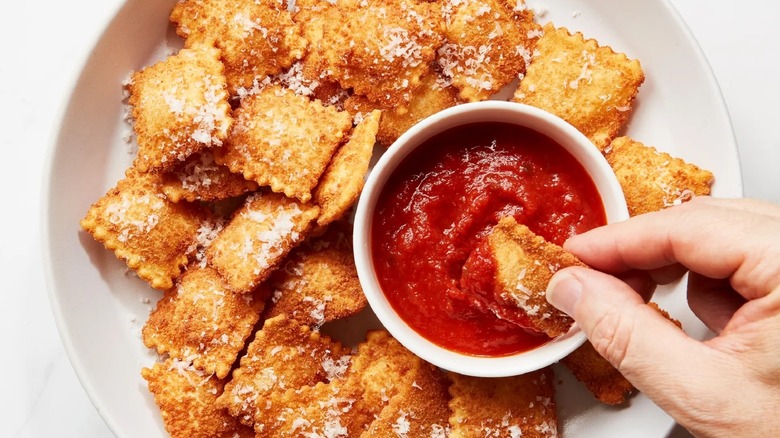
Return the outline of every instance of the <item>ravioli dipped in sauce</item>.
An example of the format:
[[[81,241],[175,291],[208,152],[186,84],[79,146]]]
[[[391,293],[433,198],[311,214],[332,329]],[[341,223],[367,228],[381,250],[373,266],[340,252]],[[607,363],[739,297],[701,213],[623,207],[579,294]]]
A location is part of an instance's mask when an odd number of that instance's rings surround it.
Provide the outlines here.
[[[523,315],[513,318],[496,311],[497,306],[474,288],[480,275],[475,265],[470,267],[469,279],[462,279],[467,259],[503,218],[510,217],[550,243],[560,245],[569,237],[607,223],[603,204],[594,184],[583,167],[561,146],[549,138],[531,129],[501,122],[482,122],[452,128],[427,140],[401,162],[382,191],[374,214],[371,231],[372,258],[381,288],[393,308],[408,325],[428,340],[453,351],[480,356],[503,356],[529,350],[547,342],[551,338],[526,324],[518,324]],[[486,264],[484,278],[492,272]],[[472,285],[464,288],[461,280]]]

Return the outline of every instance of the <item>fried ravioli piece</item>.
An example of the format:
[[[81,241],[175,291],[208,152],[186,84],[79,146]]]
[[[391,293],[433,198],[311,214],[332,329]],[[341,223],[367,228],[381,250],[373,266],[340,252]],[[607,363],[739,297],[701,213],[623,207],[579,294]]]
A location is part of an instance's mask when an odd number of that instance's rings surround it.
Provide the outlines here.
[[[448,422],[451,415],[449,404],[450,399],[448,391],[449,381],[443,373],[428,363],[423,362],[420,367],[416,368],[411,383],[407,386],[401,387],[398,394],[392,398],[372,423],[368,430],[361,435],[365,438],[381,437],[394,438],[399,436],[426,437],[444,437],[449,435],[449,426]]]
[[[182,360],[190,357],[194,367],[209,374],[214,373],[221,379],[227,376],[246,340],[252,332],[264,306],[264,297],[257,294],[239,294],[230,290],[216,271],[209,267],[190,269],[181,276],[174,288],[168,290],[150,315],[142,331],[144,344],[149,348],[155,348],[159,354]]]
[[[445,0],[444,6],[446,43],[438,50],[437,61],[443,72],[460,91],[460,97],[467,101],[478,101],[485,100],[518,77],[524,75],[534,47],[541,34],[541,27],[534,22],[534,14],[529,8],[510,7],[505,0]],[[524,2],[520,0],[519,4],[524,6]]]
[[[360,391],[353,388],[344,387],[341,381],[335,381],[328,384],[320,383],[310,387],[304,387],[297,390],[291,389],[283,393],[274,393],[271,397],[272,411],[263,417],[264,421],[256,421],[255,426],[256,436],[291,437],[345,437],[358,436],[371,418],[369,413],[359,408]]]
[[[174,279],[179,276],[188,259],[187,251],[195,244],[198,230],[204,217],[203,213],[194,206],[172,203],[162,194],[158,175],[142,173],[131,167],[126,173],[126,177],[90,207],[80,226],[110,250],[155,289],[166,290],[172,287]]]
[[[171,171],[162,175],[162,190],[169,199],[174,202],[179,202],[183,200],[191,202],[200,201],[216,201],[237,196],[257,190],[258,186],[254,181],[246,180],[241,174],[233,173],[226,167],[215,163],[212,151],[206,149],[200,153],[192,156]]]
[[[441,380],[438,370],[420,359],[402,346],[384,330],[368,332],[366,341],[360,344],[348,368],[327,384],[322,384],[270,395],[272,408],[267,411],[257,411],[255,430],[259,436],[301,436],[310,433],[319,433],[328,436],[372,436],[369,427],[375,425],[378,436],[385,432],[384,427],[373,420],[384,415],[386,419],[395,414],[394,410],[403,404],[408,410],[407,419],[410,428],[423,429],[439,424],[447,418],[448,409],[446,405],[446,383]]]
[[[255,94],[244,98],[235,113],[235,125],[225,146],[214,152],[217,163],[225,165],[233,172],[242,173],[246,179],[255,181],[261,186],[270,186],[274,192],[282,192],[305,203],[311,199],[311,192],[352,125],[351,115],[331,107],[325,107],[318,101],[312,101],[278,85],[273,85]]]
[[[685,202],[699,195],[708,195],[714,178],[712,172],[704,169],[627,137],[618,137],[605,150],[605,156],[616,175],[625,195],[627,205],[631,216],[659,210]]]
[[[348,142],[337,151],[320,179],[319,183],[314,192],[313,201],[322,208],[316,223],[320,226],[325,226],[343,217],[356,202],[364,185],[365,176],[368,172],[381,116],[381,112],[376,110],[369,113],[353,130]]]
[[[359,345],[346,375],[345,388],[359,388],[362,392],[359,408],[371,413],[372,417],[378,416],[390,400],[412,385],[419,368],[423,366],[424,362],[404,347],[385,330],[374,330],[367,333],[366,340]]]
[[[556,271],[564,267],[573,266],[587,266],[574,256],[555,244],[549,243],[522,224],[518,224],[513,217],[504,217],[500,221],[471,254],[464,265],[461,285],[475,300],[477,305],[501,318],[552,338],[559,336],[567,332],[573,323],[572,319],[548,303],[545,293],[548,282]],[[486,269],[494,274],[486,275]]]
[[[553,383],[554,375],[550,367],[518,376],[499,378],[479,378],[450,373],[449,375],[453,382],[449,389],[452,399],[450,403],[452,414],[449,421],[451,426],[450,438],[472,438],[518,436],[530,438],[558,437],[557,417]]]
[[[442,110],[456,105],[460,102],[457,89],[447,84],[444,78],[434,71],[421,78],[421,84],[412,95],[406,113],[400,114],[391,108],[381,108],[376,104],[368,100],[365,96],[355,95],[349,97],[344,104],[345,109],[356,114],[367,113],[377,108],[383,110],[376,138],[379,143],[388,148],[405,132],[415,124],[427,117]]]
[[[333,31],[325,33],[322,46],[328,48],[323,52],[332,76],[343,88],[352,89],[355,94],[364,95],[371,101],[401,113],[405,112],[414,91],[419,87],[421,78],[429,72],[437,49],[443,43],[436,12],[439,5],[409,0],[366,0],[356,7],[339,7],[338,25]]]
[[[238,292],[249,292],[269,276],[274,268],[282,261],[292,248],[302,241],[316,219],[320,208],[307,204],[303,204],[279,194],[258,192],[248,197],[241,208],[235,213],[228,224],[210,245],[206,252],[208,261],[226,280],[231,289]]]
[[[283,269],[277,270],[264,285],[273,293],[266,315],[269,318],[285,313],[305,325],[320,326],[324,323],[356,314],[366,306],[367,302],[358,278],[351,246],[347,236],[352,236],[334,228],[329,228],[326,234],[319,238],[304,243],[290,254]]]
[[[631,394],[635,392],[635,388],[623,375],[598,353],[590,342],[586,342],[567,356],[561,361],[588,390],[601,402],[611,405],[618,405],[625,402]]]
[[[607,46],[601,46],[593,39],[585,40],[581,33],[572,34],[565,28],[556,28],[551,23],[544,26],[544,34],[537,42],[530,66],[512,100],[541,108],[558,116],[570,123],[583,133],[602,151],[611,142],[628,119],[634,99],[645,78],[639,61],[628,59],[625,54],[617,53]]]
[[[177,33],[184,38],[186,48],[198,43],[213,44],[222,51],[222,60],[225,65],[225,74],[230,93],[236,96],[242,88],[251,88],[255,79],[279,73],[304,55],[307,41],[302,37],[300,29],[292,20],[291,14],[287,11],[286,3],[278,0],[185,0],[177,3],[172,12],[170,20],[177,25]]]
[[[163,363],[157,363],[151,368],[142,368],[142,376],[146,380],[160,410],[166,431],[174,438],[211,438],[218,437],[229,438],[237,436],[249,438],[251,432],[214,403],[218,396],[222,391],[225,383],[217,378],[193,367],[188,361],[170,358]]]
[[[328,1],[322,0],[314,0],[310,1],[295,1],[296,12],[293,18],[302,28],[303,35],[308,43],[308,52],[300,62],[294,65],[295,81],[298,85],[291,88],[305,92],[310,91],[312,96],[327,105],[340,106],[349,95],[332,76],[332,72],[328,64],[326,53],[332,49],[326,35],[330,36],[335,34],[341,25],[340,8],[345,7],[343,2],[332,4]]]
[[[219,59],[219,50],[209,46],[198,45],[183,50],[159,62],[134,73],[128,86],[129,100],[138,146],[138,154],[135,165],[141,172],[171,169],[192,154],[206,148],[222,145],[232,125],[231,109],[229,105],[223,66]]]
[[[217,401],[218,406],[226,408],[231,415],[239,419],[243,424],[250,425],[258,420],[265,421],[266,415],[273,407],[270,398],[273,393],[284,392],[289,389],[294,390],[339,378],[343,375],[350,363],[349,351],[339,343],[284,315],[280,315],[266,320],[262,329],[258,332],[240,361],[240,366],[233,372],[231,380],[226,384],[224,392]]]
[[[614,367],[598,353],[590,342],[585,342],[583,345],[565,357],[561,361],[572,373],[599,401],[611,405],[618,405],[626,402],[629,396],[636,391],[635,387]],[[651,302],[647,304],[680,328],[682,324],[673,318],[664,310],[658,307],[656,303]]]

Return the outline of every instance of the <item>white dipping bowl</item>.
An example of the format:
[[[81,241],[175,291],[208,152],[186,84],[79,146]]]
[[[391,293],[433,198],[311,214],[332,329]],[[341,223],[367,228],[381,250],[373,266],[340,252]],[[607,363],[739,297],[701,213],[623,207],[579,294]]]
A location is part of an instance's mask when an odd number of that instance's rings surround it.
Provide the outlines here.
[[[540,109],[523,104],[501,101],[485,101],[459,105],[430,116],[409,129],[383,154],[369,175],[357,206],[353,238],[355,261],[361,284],[370,306],[387,330],[404,346],[423,359],[443,369],[466,375],[482,377],[502,377],[522,374],[542,368],[558,361],[583,344],[587,337],[576,324],[565,334],[533,349],[508,356],[477,356],[456,352],[435,344],[418,333],[399,316],[382,291],[374,269],[371,241],[371,230],[377,201],[386,183],[406,156],[436,134],[461,125],[483,122],[503,122],[529,128],[547,136],[563,147],[582,165],[593,181],[600,196],[605,210],[607,223],[622,221],[629,217],[623,193],[612,169],[597,148],[578,130],[560,118]]]

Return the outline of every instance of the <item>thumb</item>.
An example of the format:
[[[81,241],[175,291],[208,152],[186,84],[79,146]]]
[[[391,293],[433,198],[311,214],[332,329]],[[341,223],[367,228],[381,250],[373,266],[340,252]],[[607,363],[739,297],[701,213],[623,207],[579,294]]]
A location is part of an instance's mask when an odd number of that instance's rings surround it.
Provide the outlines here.
[[[571,267],[559,271],[552,278],[547,289],[547,299],[554,306],[573,317],[592,343],[595,349],[641,391],[670,413],[687,405],[686,394],[696,393],[704,375],[702,368],[691,364],[711,363],[712,350],[701,343],[687,336],[684,332],[653,309],[646,305],[644,301],[631,287],[614,277],[592,269]],[[717,374],[716,369],[706,370]]]

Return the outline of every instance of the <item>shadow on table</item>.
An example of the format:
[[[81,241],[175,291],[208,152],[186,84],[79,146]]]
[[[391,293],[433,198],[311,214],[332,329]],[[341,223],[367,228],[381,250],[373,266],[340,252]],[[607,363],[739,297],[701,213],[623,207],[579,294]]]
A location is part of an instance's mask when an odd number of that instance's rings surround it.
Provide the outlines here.
[[[691,438],[694,436],[693,435],[680,425],[675,425],[675,426],[672,430],[667,436],[667,438]]]

